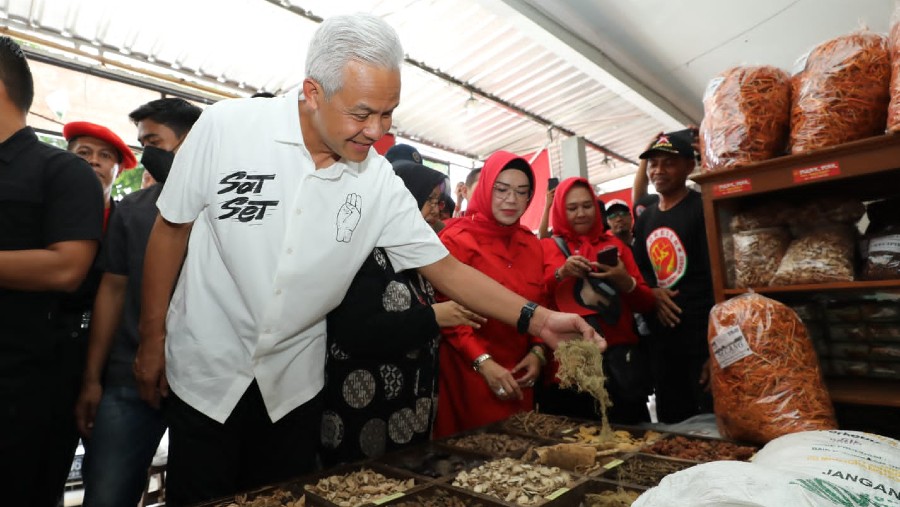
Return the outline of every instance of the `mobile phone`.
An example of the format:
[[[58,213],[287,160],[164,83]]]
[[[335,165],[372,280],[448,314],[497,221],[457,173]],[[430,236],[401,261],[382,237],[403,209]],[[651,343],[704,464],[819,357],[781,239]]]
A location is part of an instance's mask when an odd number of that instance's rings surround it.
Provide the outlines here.
[[[615,246],[611,246],[597,253],[597,263],[608,266],[616,266],[618,263],[618,248]]]
[[[559,182],[559,178],[553,177],[552,177],[548,179],[548,191],[555,189],[558,186]]]

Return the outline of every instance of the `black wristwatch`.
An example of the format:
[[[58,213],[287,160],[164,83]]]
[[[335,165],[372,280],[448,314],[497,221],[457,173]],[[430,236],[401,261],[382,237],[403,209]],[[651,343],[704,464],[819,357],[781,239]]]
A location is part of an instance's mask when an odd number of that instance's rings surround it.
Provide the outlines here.
[[[539,304],[529,301],[522,308],[520,312],[520,316],[517,323],[517,331],[521,334],[527,334],[531,320]]]

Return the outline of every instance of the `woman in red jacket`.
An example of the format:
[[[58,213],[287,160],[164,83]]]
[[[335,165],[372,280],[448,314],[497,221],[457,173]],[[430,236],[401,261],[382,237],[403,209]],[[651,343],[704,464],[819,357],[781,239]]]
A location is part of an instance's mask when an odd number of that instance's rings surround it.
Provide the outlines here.
[[[464,326],[443,329],[439,355],[439,399],[434,435],[438,438],[501,420],[515,413],[533,409],[533,385],[545,360],[543,346],[538,338],[518,333],[514,327],[490,319],[478,329]],[[450,220],[440,236],[450,253],[462,262],[477,269],[513,291],[532,301],[543,302],[547,301],[543,285],[543,257],[539,240],[518,222],[532,200],[534,189],[534,174],[527,161],[509,152],[499,151],[490,156],[486,161],[464,217]]]
[[[581,178],[569,178],[560,183],[555,193],[551,213],[551,220],[554,237],[541,240],[544,254],[544,275],[547,288],[558,308],[580,314],[607,339],[608,348],[604,355],[604,369],[607,380],[606,386],[614,406],[608,411],[610,420],[621,423],[633,423],[649,419],[646,404],[649,391],[649,375],[638,344],[633,314],[652,311],[655,307],[654,295],[643,279],[635,262],[630,248],[614,236],[604,232],[602,214],[588,180]],[[542,390],[539,400],[541,411],[585,417],[593,414],[593,401],[558,389],[555,384],[555,368],[550,367],[545,377],[549,382]]]

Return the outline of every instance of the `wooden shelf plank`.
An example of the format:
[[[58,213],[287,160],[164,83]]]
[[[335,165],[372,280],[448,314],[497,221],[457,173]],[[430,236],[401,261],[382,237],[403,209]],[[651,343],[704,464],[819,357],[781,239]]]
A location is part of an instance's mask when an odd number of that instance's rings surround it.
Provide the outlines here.
[[[900,381],[885,380],[862,378],[844,378],[840,379],[825,379],[833,403],[842,403],[860,405],[868,405],[900,407]]]
[[[897,169],[900,165],[900,135],[891,135],[873,137],[803,154],[785,156],[742,167],[696,175],[691,178],[704,187],[704,198],[716,201],[736,198],[779,190],[853,178]]]
[[[753,291],[760,294],[799,293],[810,292],[851,291],[866,291],[900,289],[900,280],[879,280],[875,281],[862,281],[798,285],[753,287]],[[724,289],[723,292],[726,296],[733,296],[742,294],[748,292],[749,289],[743,288],[738,289]]]

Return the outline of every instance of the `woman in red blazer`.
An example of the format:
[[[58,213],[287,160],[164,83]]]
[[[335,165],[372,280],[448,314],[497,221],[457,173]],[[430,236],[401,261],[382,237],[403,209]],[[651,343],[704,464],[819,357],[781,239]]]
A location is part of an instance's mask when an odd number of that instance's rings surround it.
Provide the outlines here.
[[[518,333],[514,327],[490,319],[477,329],[465,326],[443,329],[439,355],[439,399],[434,436],[438,438],[501,420],[515,413],[533,409],[533,387],[545,359],[542,343],[538,338]],[[542,303],[547,301],[543,283],[543,257],[540,242],[532,232],[519,224],[519,220],[532,200],[534,189],[534,174],[527,161],[509,152],[498,151],[486,160],[479,183],[472,196],[465,217],[450,220],[440,236],[447,248],[456,258],[489,276],[509,289],[532,301]]]
[[[541,240],[544,254],[544,281],[557,309],[580,314],[606,338],[609,347],[604,354],[604,368],[607,379],[607,388],[614,405],[608,412],[612,422],[633,423],[648,419],[646,396],[649,392],[649,373],[641,358],[633,314],[649,312],[655,309],[655,296],[643,279],[629,247],[614,236],[604,232],[602,215],[589,182],[583,178],[569,178],[560,183],[555,193],[550,216],[554,237]],[[587,417],[593,414],[593,400],[555,388],[555,367],[550,366],[539,400],[542,411],[574,416]],[[560,243],[564,244],[567,253],[563,252]],[[598,253],[604,263],[598,262]]]

